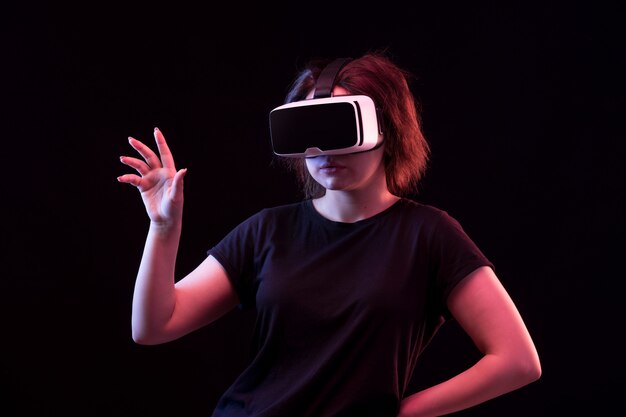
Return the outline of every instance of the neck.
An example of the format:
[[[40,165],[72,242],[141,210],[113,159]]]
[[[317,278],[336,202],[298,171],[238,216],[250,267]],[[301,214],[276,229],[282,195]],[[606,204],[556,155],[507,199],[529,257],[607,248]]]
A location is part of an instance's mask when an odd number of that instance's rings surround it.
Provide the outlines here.
[[[351,223],[366,219],[375,215],[385,210],[399,200],[399,197],[391,194],[385,185],[384,190],[359,190],[349,191],[327,190],[325,195],[313,201],[314,206],[321,215],[331,220],[339,222]]]

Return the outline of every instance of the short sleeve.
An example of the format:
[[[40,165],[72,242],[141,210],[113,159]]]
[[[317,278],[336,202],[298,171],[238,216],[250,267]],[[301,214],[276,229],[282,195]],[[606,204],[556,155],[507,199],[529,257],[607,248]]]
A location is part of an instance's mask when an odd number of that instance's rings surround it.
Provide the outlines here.
[[[438,292],[444,305],[453,288],[473,271],[480,267],[488,266],[495,270],[494,265],[485,255],[464,230],[459,222],[444,211],[441,211],[441,215],[434,231],[432,246],[432,250],[435,279]],[[446,315],[450,315],[446,307]]]
[[[258,219],[258,215],[254,215],[241,223],[228,233],[223,239],[210,249],[206,253],[215,257],[225,270],[239,297],[240,301],[240,308],[245,309],[251,308],[254,304],[255,298],[255,247]]]

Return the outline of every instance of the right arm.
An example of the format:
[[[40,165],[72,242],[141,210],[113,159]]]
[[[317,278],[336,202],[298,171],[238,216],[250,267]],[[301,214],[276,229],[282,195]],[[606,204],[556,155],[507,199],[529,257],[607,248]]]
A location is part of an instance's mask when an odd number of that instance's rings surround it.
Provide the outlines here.
[[[233,308],[240,301],[225,271],[216,259],[210,256],[188,275],[175,283],[175,266],[182,226],[183,190],[183,180],[186,170],[176,170],[171,153],[161,132],[156,128],[154,134],[160,157],[144,144],[133,138],[129,138],[129,143],[144,159],[122,156],[120,162],[135,169],[140,175],[126,174],[119,177],[117,181],[133,185],[139,189],[150,220],[150,225],[134,289],[132,308],[132,336],[134,341],[140,344],[158,344],[176,339],[217,319]]]

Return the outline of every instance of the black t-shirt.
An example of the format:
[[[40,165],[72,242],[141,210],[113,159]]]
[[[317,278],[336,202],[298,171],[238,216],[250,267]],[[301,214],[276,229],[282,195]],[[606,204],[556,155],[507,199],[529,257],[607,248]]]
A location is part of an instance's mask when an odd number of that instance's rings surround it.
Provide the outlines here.
[[[256,308],[257,316],[253,339],[253,357],[249,365],[223,395],[214,412],[213,417],[267,416],[275,417],[396,416],[417,359],[444,320],[451,318],[445,302],[453,287],[476,268],[493,265],[466,234],[458,222],[442,210],[406,199],[402,199],[388,209],[370,218],[354,223],[341,223],[326,219],[317,212],[310,200],[263,210],[245,220],[209,251],[224,267],[241,300],[241,308]]]

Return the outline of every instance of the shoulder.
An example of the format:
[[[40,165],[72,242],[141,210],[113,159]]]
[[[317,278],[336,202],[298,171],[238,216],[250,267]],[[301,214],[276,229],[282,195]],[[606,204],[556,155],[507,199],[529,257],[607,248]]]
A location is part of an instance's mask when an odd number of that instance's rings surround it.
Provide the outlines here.
[[[249,216],[241,225],[246,225],[249,227],[253,225],[267,225],[279,222],[285,222],[293,220],[304,215],[307,211],[307,200],[264,208]]]
[[[418,202],[414,200],[403,198],[397,203],[392,220],[411,231],[419,231],[422,236],[429,236],[434,239],[445,239],[451,235],[464,234],[463,228],[458,220],[451,215],[446,210],[427,204]]]
[[[280,217],[288,216],[305,211],[309,200],[305,200],[301,201],[290,203],[269,207],[262,209],[252,216],[253,217],[265,218]]]
[[[403,210],[414,212],[417,212],[428,215],[434,215],[436,216],[445,211],[434,206],[411,199],[407,198],[401,198],[396,205]]]
[[[444,219],[451,218],[449,214],[444,210],[434,206],[406,198],[402,198],[397,202],[395,213],[400,216],[406,216],[414,220],[418,220],[426,222],[430,224],[435,224]]]

